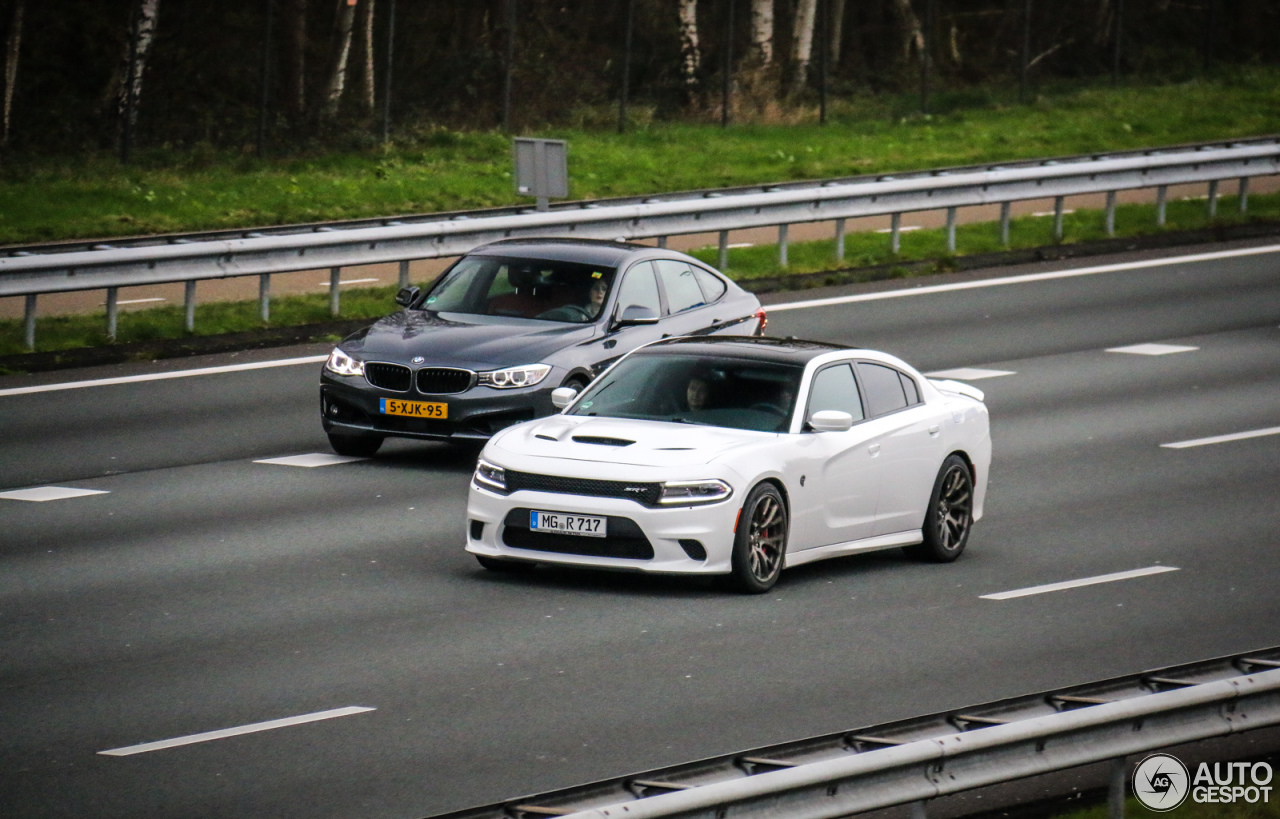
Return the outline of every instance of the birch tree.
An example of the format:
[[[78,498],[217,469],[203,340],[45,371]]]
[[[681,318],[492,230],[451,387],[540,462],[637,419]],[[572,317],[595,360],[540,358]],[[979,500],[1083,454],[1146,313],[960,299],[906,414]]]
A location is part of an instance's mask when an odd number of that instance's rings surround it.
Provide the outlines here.
[[[760,68],[771,66],[773,59],[774,11],[774,0],[752,0],[751,11],[751,51],[749,58]]]
[[[817,0],[798,0],[793,21],[790,59],[792,72],[791,89],[792,93],[798,93],[804,87],[812,54],[813,39],[816,18]]]
[[[11,114],[21,42],[25,0],[15,0],[6,46],[6,52],[3,106],[3,126],[0,135],[0,145],[8,145],[11,127]]]
[[[374,18],[375,0],[364,0],[360,7],[360,40],[362,48],[361,99],[363,106],[369,114],[373,114],[375,107]]]
[[[323,110],[325,118],[334,118],[337,114],[346,83],[348,63],[351,49],[358,0],[337,0],[337,8],[334,31]]]
[[[846,0],[828,0],[829,5],[828,16],[828,25],[829,31],[828,56],[829,64],[833,68],[839,64],[842,46],[842,33]]]
[[[700,55],[697,21],[697,0],[679,0],[679,13],[681,37],[681,75],[687,100],[691,103],[696,100],[699,83]]]
[[[120,129],[122,156],[127,160],[131,138],[136,125],[138,107],[142,96],[144,72],[155,38],[160,0],[137,0],[133,12],[123,60],[124,64],[123,77],[118,89],[116,104],[117,121]]]

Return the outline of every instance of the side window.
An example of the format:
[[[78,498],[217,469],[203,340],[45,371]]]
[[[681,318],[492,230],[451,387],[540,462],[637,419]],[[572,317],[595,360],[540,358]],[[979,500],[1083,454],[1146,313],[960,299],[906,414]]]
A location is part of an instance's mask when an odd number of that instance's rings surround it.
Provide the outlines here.
[[[846,363],[825,368],[815,376],[810,396],[808,415],[824,410],[836,410],[850,413],[855,421],[862,420],[864,416],[861,402],[851,366]]]
[[[917,385],[913,378],[899,372],[903,387],[906,394],[908,405],[914,405],[922,402]]]
[[[705,303],[704,296],[691,267],[686,263],[669,260],[659,260],[655,262],[666,295],[670,314],[678,313]]]
[[[727,288],[724,282],[716,276],[700,268],[692,268],[704,294],[706,303],[713,303],[719,300],[724,294]]]
[[[882,365],[859,362],[858,368],[867,396],[869,415],[874,417],[906,407],[908,403],[901,379],[897,370]]]
[[[652,310],[655,316],[661,316],[661,304],[652,266],[650,262],[641,262],[628,270],[622,282],[618,297],[617,315],[621,315],[626,308],[635,305],[643,306]]]

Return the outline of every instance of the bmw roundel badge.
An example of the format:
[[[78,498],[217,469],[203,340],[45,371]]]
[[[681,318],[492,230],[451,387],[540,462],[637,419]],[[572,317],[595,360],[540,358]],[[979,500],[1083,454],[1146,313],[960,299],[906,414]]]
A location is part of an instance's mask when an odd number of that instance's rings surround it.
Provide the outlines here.
[[[416,356],[411,359],[411,363],[416,364],[421,364],[425,362],[425,358],[422,356]]]

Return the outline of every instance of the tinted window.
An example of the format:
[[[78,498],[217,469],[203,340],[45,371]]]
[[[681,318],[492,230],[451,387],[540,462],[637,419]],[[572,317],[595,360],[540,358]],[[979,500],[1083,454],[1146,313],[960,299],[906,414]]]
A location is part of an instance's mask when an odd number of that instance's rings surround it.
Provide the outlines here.
[[[869,412],[872,418],[907,406],[907,400],[901,379],[897,370],[877,364],[859,363],[858,367],[866,393]]]
[[[696,277],[701,286],[707,303],[712,303],[720,299],[724,294],[727,288],[724,282],[714,275],[700,268],[693,268]]]
[[[705,303],[705,298],[692,269],[686,263],[667,260],[659,260],[655,262],[666,296],[670,313],[678,313]]]
[[[821,370],[814,378],[808,411],[810,416],[815,412],[826,410],[836,410],[849,413],[856,422],[864,417],[861,403],[852,369],[849,364],[840,364]]]
[[[661,315],[660,299],[651,263],[643,262],[629,269],[624,278],[618,297],[618,316],[628,307],[635,305],[650,308],[655,316]]]
[[[917,384],[912,378],[904,374],[899,373],[906,395],[908,403],[912,405],[920,403],[921,400]]]
[[[606,298],[615,270],[568,262],[517,258],[470,256],[459,260],[430,290],[419,309],[433,311],[579,323],[594,321],[600,312],[601,296]]]

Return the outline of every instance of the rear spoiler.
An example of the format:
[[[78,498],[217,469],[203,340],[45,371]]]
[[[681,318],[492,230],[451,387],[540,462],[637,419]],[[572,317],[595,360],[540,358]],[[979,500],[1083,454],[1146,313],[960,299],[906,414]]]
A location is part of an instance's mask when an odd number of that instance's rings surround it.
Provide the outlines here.
[[[930,383],[941,392],[961,395],[969,397],[979,401],[984,401],[985,395],[983,391],[971,385],[959,381],[944,379],[929,379]]]

